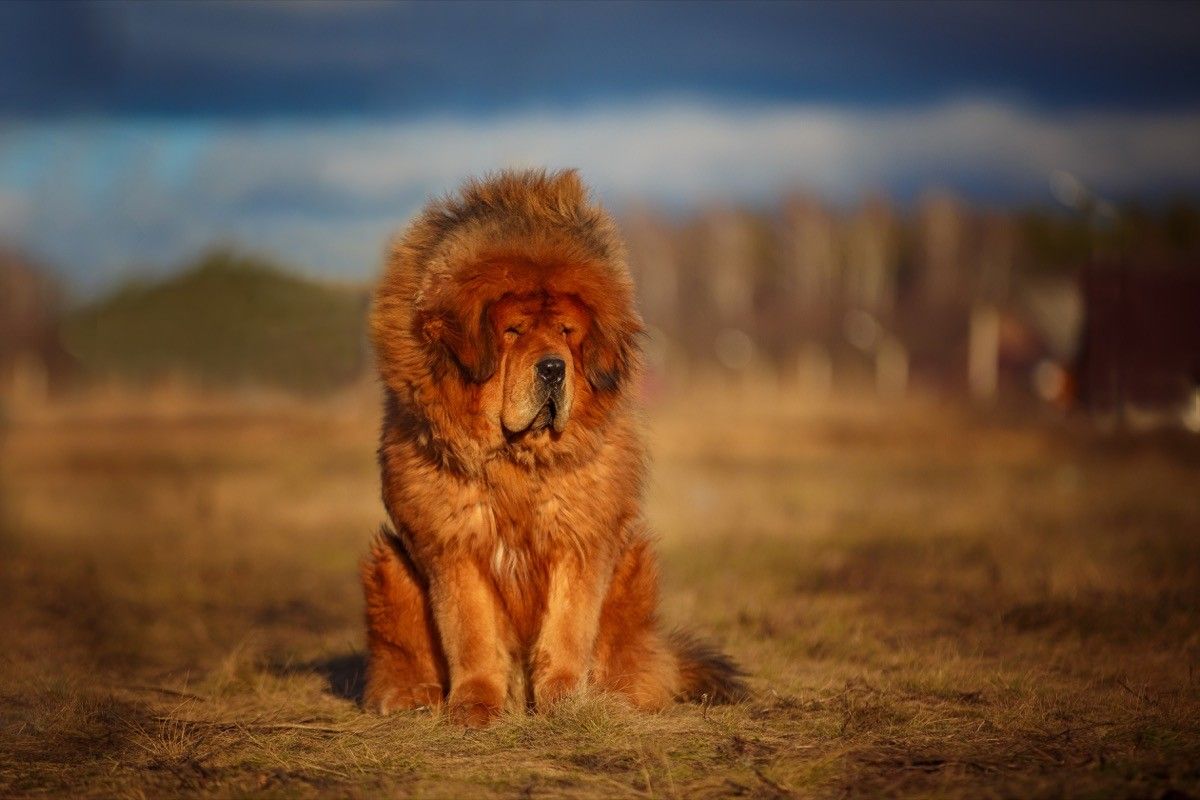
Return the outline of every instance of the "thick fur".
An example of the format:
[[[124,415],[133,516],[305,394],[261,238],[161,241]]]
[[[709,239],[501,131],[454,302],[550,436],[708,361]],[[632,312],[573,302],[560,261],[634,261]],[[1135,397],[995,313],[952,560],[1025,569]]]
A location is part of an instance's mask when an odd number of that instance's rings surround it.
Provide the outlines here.
[[[659,709],[678,698],[730,701],[745,694],[740,671],[727,657],[687,635],[664,636],[656,618],[658,573],[641,514],[644,455],[633,404],[641,365],[638,340],[642,329],[622,246],[611,218],[589,199],[576,173],[527,171],[467,182],[458,195],[431,203],[393,246],[372,310],[372,335],[386,398],[380,449],[383,499],[394,528],[378,537],[363,567],[370,658],[364,702],[379,711],[445,704],[453,717],[467,724],[485,724],[507,704],[544,708],[587,685],[621,694],[638,708]],[[547,359],[563,362],[562,378],[546,378]]]

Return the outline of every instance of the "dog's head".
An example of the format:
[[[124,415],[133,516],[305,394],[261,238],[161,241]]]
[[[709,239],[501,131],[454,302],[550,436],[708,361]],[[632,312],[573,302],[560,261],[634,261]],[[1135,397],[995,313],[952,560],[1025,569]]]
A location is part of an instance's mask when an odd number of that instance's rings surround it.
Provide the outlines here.
[[[435,400],[443,413],[430,415],[445,440],[463,432],[497,447],[569,448],[578,444],[577,432],[601,425],[632,383],[639,365],[637,339],[643,327],[634,307],[632,286],[611,218],[588,200],[574,172],[547,175],[543,173],[505,173],[489,181],[468,184],[460,197],[432,204],[400,241],[376,299],[373,326],[382,375],[389,386],[425,387],[411,394],[417,404]]]

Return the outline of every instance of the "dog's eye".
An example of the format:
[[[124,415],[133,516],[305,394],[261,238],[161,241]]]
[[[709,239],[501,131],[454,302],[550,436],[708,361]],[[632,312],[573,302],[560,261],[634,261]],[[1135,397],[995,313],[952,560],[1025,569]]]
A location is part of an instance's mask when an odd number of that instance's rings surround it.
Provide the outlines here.
[[[575,329],[569,326],[562,326],[561,332],[564,336],[568,336],[573,333],[574,333]]]
[[[514,336],[520,336],[522,332],[517,327],[511,326],[505,330],[505,334],[510,334]]]

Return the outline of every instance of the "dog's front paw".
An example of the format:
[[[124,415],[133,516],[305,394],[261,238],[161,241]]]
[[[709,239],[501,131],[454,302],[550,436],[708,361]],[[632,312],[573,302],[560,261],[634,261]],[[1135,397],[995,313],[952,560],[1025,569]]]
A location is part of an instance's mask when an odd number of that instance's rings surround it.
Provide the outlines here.
[[[505,696],[504,687],[497,682],[481,678],[467,680],[453,687],[448,702],[448,716],[456,723],[475,728],[486,726],[502,712]]]
[[[442,704],[444,697],[443,688],[438,684],[408,684],[373,675],[364,689],[363,704],[366,709],[382,715],[387,715],[393,712],[426,708],[436,708]]]
[[[557,671],[534,681],[534,695],[536,706],[539,711],[544,711],[551,708],[564,698],[580,689],[582,685],[582,674],[575,672]]]

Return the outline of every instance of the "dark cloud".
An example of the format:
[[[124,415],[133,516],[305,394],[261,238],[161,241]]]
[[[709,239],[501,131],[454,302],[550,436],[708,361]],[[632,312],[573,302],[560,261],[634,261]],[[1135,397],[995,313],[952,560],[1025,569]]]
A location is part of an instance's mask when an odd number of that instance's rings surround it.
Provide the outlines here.
[[[427,196],[450,189],[463,175],[511,165],[579,166],[608,202],[637,200],[680,209],[714,201],[773,202],[781,191],[799,187],[841,203],[881,189],[904,201],[933,183],[997,204],[1048,201],[1048,174],[1064,169],[1107,197],[1155,198],[1200,187],[1200,50],[1200,5],[1193,3],[676,3],[6,2],[0,0],[0,235],[61,266],[76,286],[99,288],[134,270],[164,269],[215,241],[236,241],[328,274],[363,276],[375,269],[385,236]]]
[[[1193,3],[529,3],[36,3],[0,3],[0,113],[10,115],[113,114],[237,117],[306,117],[349,114],[403,116],[437,113],[492,113],[516,107],[561,106],[682,94],[727,101],[813,101],[873,105],[904,105],[963,95],[1005,97],[1037,107],[1179,108],[1200,102],[1200,48],[1195,47],[1200,5]]]

